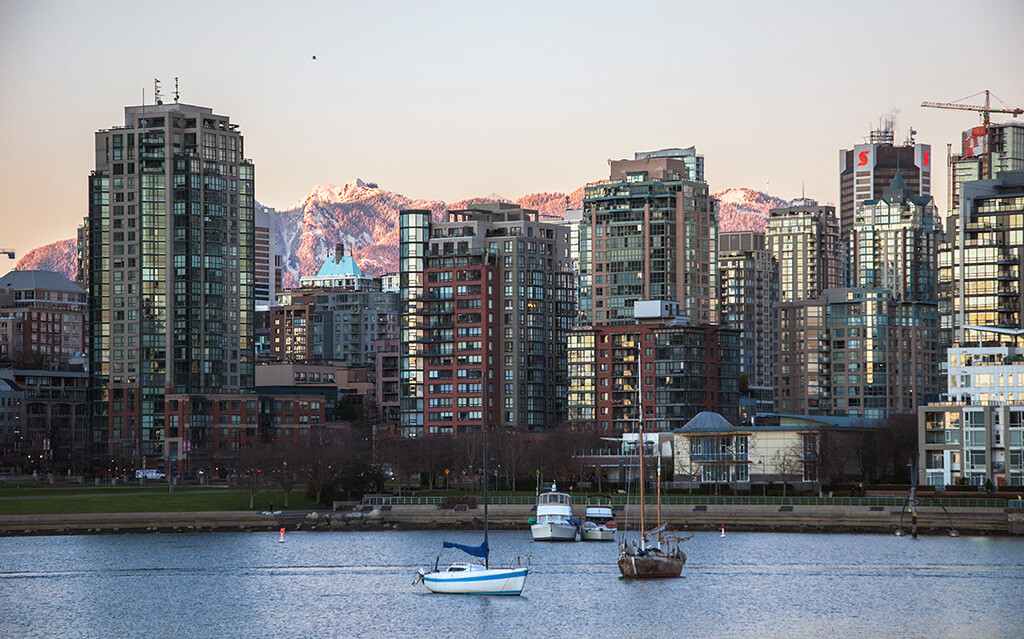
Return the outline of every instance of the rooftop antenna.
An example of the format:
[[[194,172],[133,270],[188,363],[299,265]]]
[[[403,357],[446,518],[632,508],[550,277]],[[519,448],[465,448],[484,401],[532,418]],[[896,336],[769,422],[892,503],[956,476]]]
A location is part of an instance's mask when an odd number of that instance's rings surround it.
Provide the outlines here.
[[[162,105],[162,97],[160,91],[160,79],[154,79],[154,97],[156,105]]]
[[[174,101],[176,105],[179,101],[179,93],[178,82],[178,78],[177,76],[173,79],[175,80]]]

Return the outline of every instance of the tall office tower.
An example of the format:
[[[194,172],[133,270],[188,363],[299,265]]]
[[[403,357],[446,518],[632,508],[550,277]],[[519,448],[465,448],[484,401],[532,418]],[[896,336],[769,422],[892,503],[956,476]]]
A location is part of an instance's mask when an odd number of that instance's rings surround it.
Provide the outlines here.
[[[277,304],[277,293],[282,290],[282,278],[283,274],[282,257],[277,251],[276,240],[276,212],[273,208],[257,205],[255,210],[254,247],[254,288],[257,310],[265,310]]]
[[[768,246],[778,263],[779,275],[779,302],[791,302],[817,298],[827,289],[843,286],[845,279],[845,259],[839,234],[839,226],[834,207],[818,205],[814,200],[802,198],[792,201],[789,207],[771,209],[766,233]]]
[[[647,300],[678,301],[682,306],[682,313],[696,323],[714,323],[718,321],[717,264],[717,202],[709,195],[708,186],[703,180],[703,159],[690,148],[636,154],[636,159],[612,161],[609,180],[593,184],[585,188],[583,220],[580,224],[580,311],[582,323],[597,325],[624,325],[633,323],[633,302]]]
[[[746,231],[721,233],[719,237],[719,265],[721,296],[720,305],[721,324],[740,330],[740,371],[746,374],[749,386],[764,388],[773,387],[776,364],[776,330],[772,307],[778,300],[778,264],[772,252],[766,248],[765,233]]]
[[[963,133],[961,152],[957,155],[951,155],[949,161],[949,208],[952,214],[958,214],[961,204],[962,186],[965,182],[996,178],[1002,172],[1024,170],[1024,123],[1010,122],[975,127]]]
[[[504,430],[542,431],[563,423],[566,416],[566,336],[575,316],[574,292],[575,282],[570,260],[568,228],[558,223],[539,222],[537,212],[506,204],[485,204],[466,210],[448,212],[443,222],[430,223],[429,212],[405,210],[400,213],[401,258],[401,434],[411,437],[427,434],[469,434],[486,426]]]
[[[96,164],[89,181],[89,213],[83,255],[87,262],[90,339],[90,399],[94,421],[94,440],[99,452],[130,454],[148,467],[176,459],[177,451],[163,449],[165,437],[176,437],[173,426],[165,433],[163,396],[172,393],[239,393],[252,390],[254,382],[254,179],[252,163],[244,157],[243,138],[235,123],[203,106],[159,104],[126,107],[124,124],[96,132]]]
[[[894,301],[937,302],[937,254],[942,233],[937,210],[931,197],[913,197],[901,176],[898,172],[880,198],[865,200],[858,209],[850,238],[851,281],[855,288],[884,288],[890,290]]]
[[[931,195],[931,178],[932,166],[930,145],[913,142],[913,130],[910,139],[901,146],[894,146],[893,122],[885,119],[879,128],[871,131],[867,142],[856,145],[852,150],[840,150],[840,227],[841,237],[845,241],[854,226],[856,212],[865,200],[881,198],[884,190],[889,187],[897,172],[902,174],[912,196],[924,197]]]

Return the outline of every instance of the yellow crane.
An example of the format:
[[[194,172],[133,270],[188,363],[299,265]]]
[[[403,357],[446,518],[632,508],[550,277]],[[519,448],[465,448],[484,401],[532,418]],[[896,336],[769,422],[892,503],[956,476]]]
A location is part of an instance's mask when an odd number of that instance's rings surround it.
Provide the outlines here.
[[[987,128],[990,123],[990,113],[1002,113],[1011,114],[1015,117],[1020,114],[1024,114],[1024,109],[1020,108],[992,108],[990,101],[991,94],[989,90],[984,91],[985,98],[984,105],[980,106],[957,103],[951,103],[933,102],[925,101],[920,104],[924,107],[963,110],[968,110],[981,112],[983,121],[983,125]],[[980,93],[968,97],[963,99],[968,99],[982,94]]]

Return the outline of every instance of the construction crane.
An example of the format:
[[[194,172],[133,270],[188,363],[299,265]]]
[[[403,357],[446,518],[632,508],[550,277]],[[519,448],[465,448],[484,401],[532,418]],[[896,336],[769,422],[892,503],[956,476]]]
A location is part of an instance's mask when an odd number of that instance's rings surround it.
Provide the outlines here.
[[[15,250],[13,249],[6,249],[0,248],[0,254],[1,254],[5,253],[9,259],[15,259]]]
[[[957,103],[952,103],[932,102],[926,101],[921,103],[922,107],[963,110],[968,110],[981,112],[983,121],[983,125],[987,128],[990,123],[990,113],[1001,113],[1012,114],[1014,118],[1021,114],[1024,114],[1024,109],[1018,108],[992,108],[990,104],[990,90],[984,90],[985,101],[983,106],[970,105]],[[981,94],[981,93],[963,98],[967,99]]]

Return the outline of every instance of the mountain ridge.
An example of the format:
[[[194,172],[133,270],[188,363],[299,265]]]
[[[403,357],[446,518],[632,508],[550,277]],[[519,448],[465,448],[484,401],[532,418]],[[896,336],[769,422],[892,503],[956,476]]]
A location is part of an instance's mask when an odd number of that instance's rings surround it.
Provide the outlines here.
[[[473,197],[449,203],[410,197],[383,189],[374,183],[356,179],[339,186],[332,184],[317,184],[284,210],[276,211],[275,241],[283,260],[284,271],[282,284],[286,287],[297,285],[299,276],[315,274],[338,242],[346,245],[365,274],[378,275],[398,271],[398,214],[401,209],[429,209],[433,221],[441,220],[447,211],[468,208],[478,204],[499,201],[538,211],[538,216],[544,220],[561,219],[567,209],[582,209],[584,185],[568,193],[558,192],[529,193],[511,200],[495,196]],[[788,205],[787,201],[757,190],[746,188],[731,188],[712,194],[719,202],[719,231],[764,230],[770,208]],[[49,270],[61,273],[73,280],[77,278],[77,247],[75,238],[71,238],[33,249],[20,259],[14,270]]]

